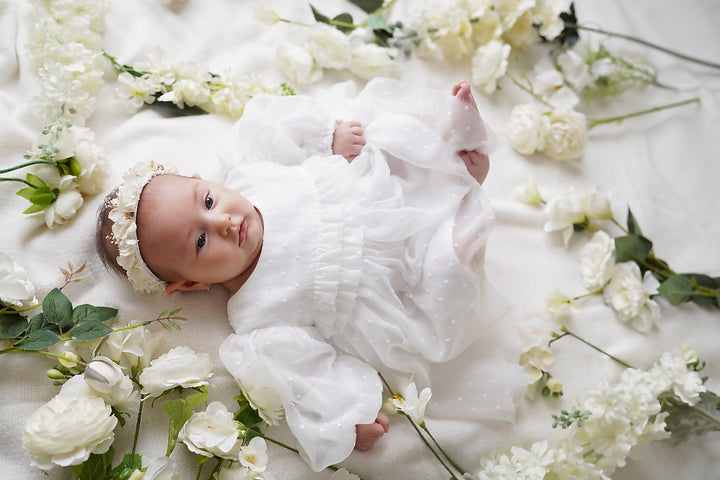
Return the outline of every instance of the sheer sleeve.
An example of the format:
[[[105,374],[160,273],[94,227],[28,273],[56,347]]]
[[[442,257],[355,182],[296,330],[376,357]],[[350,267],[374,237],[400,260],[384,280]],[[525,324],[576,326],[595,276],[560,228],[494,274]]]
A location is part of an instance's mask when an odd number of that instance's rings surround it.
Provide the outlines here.
[[[221,159],[230,166],[246,163],[268,161],[285,165],[299,164],[311,155],[332,155],[332,143],[336,122],[326,107],[307,96],[286,96],[280,97],[267,94],[261,94],[251,99],[247,104],[243,115],[232,128],[229,138],[221,145],[218,152]]]
[[[338,353],[320,337],[313,327],[282,326],[258,329],[244,334],[231,335],[220,347],[220,356],[225,366],[235,378],[248,399],[270,423],[278,423],[283,409],[289,427],[297,439],[301,457],[317,472],[348,457],[354,448],[357,424],[373,423],[382,404],[382,386],[376,371],[363,362],[350,356]]]

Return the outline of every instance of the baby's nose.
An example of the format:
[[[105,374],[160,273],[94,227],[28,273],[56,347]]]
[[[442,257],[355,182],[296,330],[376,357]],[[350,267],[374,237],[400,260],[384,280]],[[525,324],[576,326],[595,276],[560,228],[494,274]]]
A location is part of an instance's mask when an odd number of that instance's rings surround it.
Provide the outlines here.
[[[230,214],[225,213],[218,216],[216,225],[219,233],[225,237],[230,229],[231,225],[231,218]]]

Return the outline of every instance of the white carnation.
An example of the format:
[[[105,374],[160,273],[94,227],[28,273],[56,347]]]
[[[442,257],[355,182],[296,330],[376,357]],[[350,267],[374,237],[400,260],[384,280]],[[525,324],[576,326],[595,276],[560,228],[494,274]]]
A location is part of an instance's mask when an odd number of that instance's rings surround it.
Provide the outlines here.
[[[623,262],[614,267],[611,279],[604,290],[605,302],[611,306],[621,320],[640,332],[649,332],[660,317],[660,307],[650,296],[641,276],[639,267],[633,262]]]
[[[610,279],[615,265],[615,246],[614,241],[608,234],[603,231],[598,231],[593,236],[591,240],[583,246],[580,253],[581,261],[581,272],[585,288],[592,292],[596,291],[604,287]]]

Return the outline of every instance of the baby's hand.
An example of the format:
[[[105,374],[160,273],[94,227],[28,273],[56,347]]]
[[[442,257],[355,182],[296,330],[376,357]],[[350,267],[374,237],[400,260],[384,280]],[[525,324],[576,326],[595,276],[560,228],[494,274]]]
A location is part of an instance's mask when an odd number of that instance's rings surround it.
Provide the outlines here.
[[[389,419],[384,413],[379,413],[374,423],[370,424],[364,424],[356,425],[356,436],[355,449],[362,451],[368,451],[384,434],[388,432],[389,426]]]
[[[350,162],[356,158],[365,144],[365,140],[361,124],[356,121],[348,121],[337,124],[333,137],[332,150],[334,154],[338,154],[343,156]]]
[[[489,170],[489,158],[487,154],[482,154],[476,150],[469,151],[464,150],[458,152],[458,154],[465,164],[468,171],[473,178],[480,184],[484,182]]]

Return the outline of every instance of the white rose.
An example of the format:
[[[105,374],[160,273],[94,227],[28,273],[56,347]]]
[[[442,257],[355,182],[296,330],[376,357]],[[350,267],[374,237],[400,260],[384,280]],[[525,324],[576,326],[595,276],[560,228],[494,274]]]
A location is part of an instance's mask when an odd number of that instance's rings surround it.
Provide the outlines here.
[[[550,122],[549,118],[539,106],[535,104],[523,104],[514,106],[507,128],[507,137],[510,144],[518,153],[529,155],[544,149],[548,130],[550,126]]]
[[[275,57],[279,70],[292,81],[298,83],[307,84],[319,81],[323,75],[323,70],[315,61],[311,53],[305,48],[286,42],[278,46]]]
[[[0,251],[0,301],[6,305],[11,306],[18,310],[37,305],[38,301],[35,295],[35,286],[29,279],[26,271],[11,258],[6,254]]]
[[[375,77],[390,76],[394,76],[397,72],[399,67],[397,62],[393,59],[389,50],[374,44],[366,44],[351,48],[351,54],[350,71],[354,74],[366,79],[371,79]]]
[[[574,230],[574,224],[581,223],[585,220],[585,214],[580,201],[577,197],[572,187],[566,187],[561,194],[548,201],[544,210],[546,221],[543,228],[545,232],[562,231],[562,235],[565,246],[566,246]]]
[[[164,456],[162,457],[156,457],[149,462],[145,474],[144,480],[179,480],[180,478],[179,474],[175,471],[175,464],[173,460]]]
[[[206,352],[198,354],[186,346],[179,346],[153,360],[149,366],[144,369],[139,378],[139,382],[143,386],[142,393],[156,398],[166,391],[179,386],[185,388],[196,387],[208,384],[208,380],[212,375],[212,365]]]
[[[317,23],[310,29],[307,40],[306,46],[319,66],[324,68],[341,69],[347,68],[350,63],[350,41],[347,35],[335,28],[323,23]]]
[[[122,364],[126,363],[131,368],[137,367],[141,369],[145,368],[150,362],[154,356],[155,352],[163,338],[162,334],[153,332],[145,326],[141,326],[126,330],[114,331],[108,335],[107,340],[104,345],[109,351],[109,357],[117,363]],[[138,321],[130,321],[127,326],[137,325]]]
[[[81,376],[75,376],[68,380],[54,398],[27,417],[22,436],[23,445],[29,452],[32,458],[32,464],[46,471],[54,465],[64,466],[78,465],[87,460],[92,453],[102,454],[108,451],[114,439],[114,429],[117,423],[117,419],[102,398],[87,394],[89,389]]]
[[[615,263],[615,245],[614,240],[608,234],[603,231],[599,231],[594,234],[592,238],[588,243],[584,245],[580,252],[581,262],[581,272],[585,288],[592,292],[596,291],[604,287],[610,279],[614,269]]]
[[[651,298],[641,276],[639,267],[633,262],[623,262],[615,266],[610,281],[604,289],[605,302],[611,306],[621,320],[640,332],[649,332],[660,317],[660,309],[658,304]]]
[[[508,63],[508,57],[511,49],[510,45],[504,43],[498,40],[493,40],[488,43],[478,48],[472,58],[471,77],[471,82],[476,88],[484,90],[488,94],[493,93],[497,87],[497,80],[504,76],[506,72]]]
[[[277,425],[282,419],[284,415],[284,408],[281,398],[274,387],[264,384],[263,379],[257,378],[257,383],[246,378],[245,381],[235,378],[236,383],[250,404],[258,413],[264,421],[271,425]]]
[[[585,116],[579,112],[569,110],[565,111],[553,111],[550,116],[550,126],[547,133],[546,142],[543,152],[550,157],[557,160],[569,160],[578,158],[583,154],[587,141],[587,124]]]
[[[74,155],[81,167],[81,172],[77,180],[79,191],[84,194],[97,194],[104,190],[109,176],[109,165],[103,148],[94,142],[94,133],[89,129],[75,126],[70,129],[73,134],[75,146],[75,151]]]
[[[238,439],[241,433],[238,422],[234,420],[233,415],[221,402],[211,402],[204,412],[195,412],[183,426],[179,434],[178,439],[186,444],[190,451],[208,457],[215,456],[233,460],[238,459],[242,442]]]
[[[134,389],[134,385],[131,379],[123,373],[121,367],[110,359],[106,357],[98,356],[93,359],[88,365],[85,370],[84,375],[85,380],[90,388],[97,392],[110,406],[114,407],[121,412],[132,412],[136,411],[139,403],[139,392]]]
[[[77,211],[82,205],[84,200],[80,192],[77,188],[77,184],[73,175],[65,175],[59,179],[58,187],[60,191],[56,199],[45,211],[45,222],[48,228],[52,228],[54,224],[62,224],[76,215]]]

